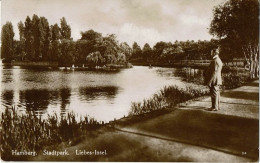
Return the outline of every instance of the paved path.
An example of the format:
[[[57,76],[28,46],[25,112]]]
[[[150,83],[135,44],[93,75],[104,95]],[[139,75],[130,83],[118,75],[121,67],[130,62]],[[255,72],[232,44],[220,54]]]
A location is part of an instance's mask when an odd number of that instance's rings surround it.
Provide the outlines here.
[[[119,131],[157,139],[179,143],[178,147],[170,148],[178,157],[189,157],[190,160],[195,161],[250,161],[258,159],[259,133],[259,81],[254,81],[236,89],[224,91],[221,95],[221,110],[216,112],[205,110],[211,106],[210,97],[197,101],[193,101],[188,104],[180,106],[174,111],[154,118],[128,125],[117,125],[116,127]],[[186,151],[186,153],[180,152],[175,153],[176,150]],[[208,155],[209,152],[213,155]]]

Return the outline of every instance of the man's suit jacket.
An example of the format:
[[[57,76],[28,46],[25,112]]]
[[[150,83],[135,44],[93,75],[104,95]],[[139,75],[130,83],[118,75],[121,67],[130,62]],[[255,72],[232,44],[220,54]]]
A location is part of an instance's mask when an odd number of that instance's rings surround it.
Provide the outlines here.
[[[211,87],[211,86],[218,85],[222,85],[222,81],[221,72],[223,64],[221,60],[217,55],[211,62],[209,66],[209,68],[207,72],[208,74],[208,79],[206,83],[207,83],[207,85]]]

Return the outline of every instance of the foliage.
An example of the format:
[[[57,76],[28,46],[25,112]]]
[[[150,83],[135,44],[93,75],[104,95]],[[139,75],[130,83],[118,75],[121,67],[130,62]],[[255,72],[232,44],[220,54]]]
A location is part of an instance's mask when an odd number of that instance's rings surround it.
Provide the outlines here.
[[[227,68],[223,69],[224,72],[222,73],[223,85],[223,89],[231,89],[236,88],[243,85],[244,84],[249,80],[249,74],[244,70],[243,70],[236,68],[230,69],[232,68]]]
[[[143,48],[142,53],[142,55],[145,61],[146,60],[147,61],[149,59],[151,59],[152,53],[152,49],[148,43],[146,43]]]
[[[17,60],[34,61],[54,61],[59,62],[59,65],[66,66],[70,66],[73,64],[91,66],[103,66],[107,64],[121,65],[127,65],[129,59],[132,55],[132,48],[125,42],[120,44],[116,38],[116,35],[112,34],[103,37],[102,34],[97,32],[92,29],[81,33],[81,40],[73,41],[71,37],[71,29],[64,16],[60,20],[60,26],[56,23],[53,25],[49,25],[48,20],[44,17],[39,17],[34,14],[32,19],[27,15],[25,22],[20,21],[17,25],[19,30],[20,40],[13,40],[13,35],[14,35],[11,23],[4,26],[2,34],[8,36],[9,32],[11,37],[2,37],[3,45],[3,53],[2,58],[5,57],[10,63],[11,59]],[[6,30],[8,25],[10,28],[8,27],[12,32]],[[7,53],[7,47],[9,47],[9,51]],[[8,54],[7,57],[4,55]]]
[[[71,28],[67,23],[66,19],[63,17],[62,18],[60,21],[61,27],[60,29],[61,39],[66,39],[70,40],[71,38]]]
[[[7,23],[3,25],[1,33],[1,44],[2,42],[1,49],[1,56],[2,60],[3,58],[7,61],[8,61],[12,60],[14,56],[13,57],[14,48],[13,50],[14,38],[13,40],[14,36],[13,26],[11,22],[7,22]]]
[[[196,42],[192,40],[182,41],[175,41],[174,43],[161,41],[156,43],[152,49],[148,43],[145,44],[141,52],[139,48],[138,48],[137,43],[135,44],[134,42],[135,48],[138,50],[133,51],[133,56],[131,57],[131,61],[133,62],[137,61],[145,63],[157,63],[170,65],[179,60],[193,59],[197,60],[204,59],[209,59],[211,49],[212,50],[215,46],[216,48],[217,40],[211,39],[213,40],[207,41],[206,40],[202,41],[200,40]],[[134,51],[139,51],[138,53]]]
[[[127,61],[131,58],[132,54],[132,48],[125,42],[124,42],[120,44],[120,47],[123,54],[124,52]]]
[[[223,51],[221,52],[223,56],[228,56],[231,61],[234,57],[240,58],[244,56],[246,60],[250,62],[251,66],[254,62],[259,63],[259,55],[258,57],[259,49],[259,0],[229,0],[223,4],[216,6],[213,11],[214,16],[210,26],[210,33],[216,36],[220,39],[220,43],[222,47]],[[258,65],[249,71],[256,71]]]
[[[207,87],[196,85],[190,85],[184,88],[180,88],[176,86],[171,86],[165,87],[158,93],[153,95],[151,98],[143,100],[143,102],[132,103],[131,109],[129,113],[129,115],[138,115],[148,113],[157,110],[165,109],[169,109],[172,108],[178,104],[201,96],[206,95],[209,93]]]
[[[138,42],[134,42],[132,46],[133,51],[132,56],[132,58],[137,58],[141,57],[142,53],[141,47],[136,43]]]
[[[66,117],[62,117],[59,119],[57,115],[48,115],[48,119],[43,119],[36,116],[35,112],[28,112],[28,114],[21,114],[14,108],[9,109],[5,109],[1,116],[1,151],[2,159],[7,160],[14,158],[11,154],[11,150],[15,149],[18,151],[39,151],[46,147],[54,147],[62,142],[69,141],[73,141],[77,138],[79,138],[86,134],[90,131],[98,128],[102,125],[94,119],[87,117],[81,118],[77,122],[77,116],[72,113],[68,113]]]

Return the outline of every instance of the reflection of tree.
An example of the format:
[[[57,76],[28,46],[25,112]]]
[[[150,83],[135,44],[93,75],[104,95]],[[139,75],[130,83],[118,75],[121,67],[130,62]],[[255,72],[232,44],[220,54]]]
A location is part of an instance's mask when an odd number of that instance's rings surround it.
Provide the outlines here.
[[[67,88],[64,88],[59,91],[60,92],[61,104],[61,112],[62,114],[65,113],[66,109],[66,104],[67,106],[70,102],[71,90]]]
[[[9,90],[2,92],[1,99],[4,103],[4,105],[9,107],[13,105],[13,102],[14,94],[13,90]]]
[[[24,104],[25,104],[26,109],[27,111],[31,110],[33,111],[40,110],[45,111],[47,108],[52,97],[51,94],[51,92],[47,90],[25,90],[20,92],[20,102]]]
[[[20,91],[20,102],[25,106],[27,111],[42,111],[46,112],[46,111],[50,103],[57,104],[60,100],[61,106],[61,112],[65,113],[66,104],[67,106],[70,102],[71,90],[67,88],[64,88],[57,91],[51,91],[46,89],[38,90],[30,90]]]
[[[184,81],[195,82],[201,84],[203,84],[204,77],[203,76],[204,70],[202,69],[197,69],[188,67],[186,68],[179,68],[175,69],[174,74],[176,76],[181,77]]]
[[[80,97],[84,99],[85,100],[90,101],[95,99],[101,96],[104,97],[108,98],[112,98],[116,95],[118,91],[118,87],[112,86],[102,86],[104,87],[100,86],[102,87],[89,87],[79,88],[79,93]]]

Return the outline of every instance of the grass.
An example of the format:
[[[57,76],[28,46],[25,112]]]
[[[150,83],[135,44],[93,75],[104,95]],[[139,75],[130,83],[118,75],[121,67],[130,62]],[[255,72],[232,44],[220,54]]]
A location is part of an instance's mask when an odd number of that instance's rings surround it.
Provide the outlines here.
[[[184,88],[180,88],[176,86],[169,86],[165,87],[157,93],[152,96],[151,98],[143,100],[143,102],[133,102],[130,110],[129,115],[138,115],[155,111],[156,110],[161,110],[174,107],[176,105],[189,100],[202,96],[207,95],[209,92],[208,88],[204,86],[192,84],[192,85],[187,86]]]
[[[87,117],[82,118],[81,116],[79,121],[76,120],[77,116],[73,113],[68,113],[65,117],[58,118],[57,114],[52,115],[48,115],[47,119],[38,118],[34,112],[29,112],[26,114],[19,115],[16,109],[14,107],[10,109],[6,108],[1,117],[1,156],[3,160],[11,160],[15,158],[11,154],[11,150],[15,149],[18,151],[39,151],[43,149],[43,148],[48,149],[48,148],[53,149],[57,145],[63,142],[67,142],[72,145],[78,142],[85,135],[90,131],[99,128],[102,124],[96,121],[95,119]]]

